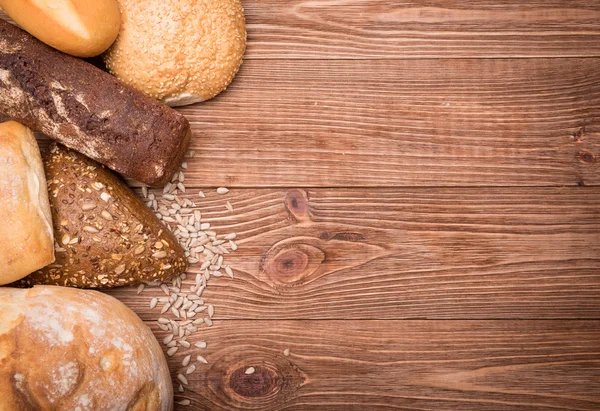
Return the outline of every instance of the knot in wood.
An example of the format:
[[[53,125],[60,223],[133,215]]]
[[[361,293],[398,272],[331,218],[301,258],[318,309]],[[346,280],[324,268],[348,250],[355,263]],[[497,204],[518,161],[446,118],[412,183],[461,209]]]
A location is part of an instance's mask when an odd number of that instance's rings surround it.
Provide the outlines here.
[[[286,193],[284,200],[284,204],[286,209],[292,218],[297,221],[303,221],[310,220],[309,205],[307,196],[305,192],[299,189],[292,189]]]
[[[583,150],[578,153],[576,157],[579,162],[586,165],[591,165],[595,164],[596,160],[595,156],[591,152],[584,150]]]
[[[325,259],[325,253],[319,247],[295,241],[293,243],[277,245],[270,249],[265,256],[263,266],[264,270],[272,281],[277,284],[286,285],[296,284],[304,280],[316,271],[321,265]]]
[[[265,366],[255,366],[255,372],[249,375],[245,373],[246,367],[245,366],[235,369],[232,374],[229,381],[230,387],[237,395],[247,398],[264,397],[277,395],[281,388],[282,383],[281,378],[275,370]]]
[[[305,384],[308,376],[279,352],[244,346],[243,350],[237,345],[222,351],[212,363],[205,380],[207,385],[206,394],[208,399],[215,404],[220,404],[219,409],[253,409],[257,410],[272,409],[278,409],[290,399],[301,386]],[[255,368],[252,373],[246,373],[249,367]]]

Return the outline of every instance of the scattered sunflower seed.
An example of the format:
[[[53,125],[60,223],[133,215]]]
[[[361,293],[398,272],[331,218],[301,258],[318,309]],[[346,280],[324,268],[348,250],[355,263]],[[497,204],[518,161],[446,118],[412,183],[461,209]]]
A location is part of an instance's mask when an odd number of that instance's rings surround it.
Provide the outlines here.
[[[216,192],[219,194],[224,195],[222,194],[227,194],[229,191],[230,190],[225,187],[221,187],[217,188]]]
[[[182,374],[178,374],[177,377],[178,380],[184,385],[188,385],[188,381],[186,377]]]
[[[250,375],[254,373],[255,372],[255,368],[254,367],[250,367],[246,369],[245,372],[246,375]]]

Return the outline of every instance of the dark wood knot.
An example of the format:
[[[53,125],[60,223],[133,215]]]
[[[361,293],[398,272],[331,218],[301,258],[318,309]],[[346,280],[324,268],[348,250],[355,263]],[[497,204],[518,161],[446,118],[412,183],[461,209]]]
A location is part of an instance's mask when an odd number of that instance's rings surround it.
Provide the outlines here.
[[[249,346],[236,346],[221,351],[213,358],[205,380],[206,386],[203,393],[209,401],[219,405],[218,409],[251,409],[256,410],[275,409],[286,403],[294,394],[308,379],[306,375],[278,350],[266,350]],[[249,367],[254,367],[254,372],[250,374],[245,374]]]
[[[317,271],[325,259],[325,252],[319,248],[313,245],[305,243],[310,238],[294,238],[274,245],[266,254],[263,260],[262,269],[275,284],[286,285],[298,284],[304,281],[312,274]]]
[[[307,195],[303,190],[297,189],[292,189],[286,193],[284,200],[284,204],[287,211],[292,218],[298,222],[310,220],[310,216],[308,199]]]
[[[263,397],[271,395],[276,395],[279,390],[282,383],[281,378],[274,369],[263,366],[255,366],[255,371],[251,375],[246,374],[247,367],[243,366],[236,369],[231,375],[229,382],[231,389],[237,394],[243,397],[249,398],[258,397]]]
[[[591,165],[595,164],[596,160],[595,156],[591,152],[584,150],[583,150],[578,153],[576,157],[579,162],[586,165]]]
[[[582,143],[585,137],[585,126],[582,127],[578,128],[574,134],[573,133],[572,138],[575,143]]]

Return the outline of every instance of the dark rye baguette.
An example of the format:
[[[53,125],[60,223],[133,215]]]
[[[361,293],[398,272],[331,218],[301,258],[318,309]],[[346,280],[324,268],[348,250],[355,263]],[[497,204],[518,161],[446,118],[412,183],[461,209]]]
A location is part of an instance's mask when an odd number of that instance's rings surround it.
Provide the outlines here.
[[[173,234],[159,221],[151,210],[113,173],[101,165],[65,147],[53,144],[43,160],[47,180],[55,243],[55,262],[33,273],[14,284],[18,286],[29,286],[37,284],[45,284],[86,288],[108,288],[142,282],[166,281],[186,271],[187,261],[182,248]]]
[[[134,89],[89,63],[62,53],[46,45],[24,31],[0,19],[0,113],[16,120],[103,164],[116,171],[151,186],[165,185],[180,164],[188,145],[191,135],[189,123],[184,117],[172,109]]]

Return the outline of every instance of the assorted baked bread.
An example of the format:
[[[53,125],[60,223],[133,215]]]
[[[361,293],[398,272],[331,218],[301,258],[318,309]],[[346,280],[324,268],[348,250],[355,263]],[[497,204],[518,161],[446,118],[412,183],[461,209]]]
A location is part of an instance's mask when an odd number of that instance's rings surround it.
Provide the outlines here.
[[[18,285],[50,284],[88,288],[108,288],[141,282],[166,281],[187,270],[187,261],[183,250],[174,236],[157,218],[153,213],[122,181],[101,165],[73,151],[54,144],[44,159],[56,244],[56,261],[19,281]]]
[[[120,14],[116,0],[0,0],[0,7],[21,27],[45,43],[59,50],[72,55],[82,57],[89,57],[98,55],[105,51],[116,39],[120,26]]]
[[[38,286],[28,289],[0,288],[0,410],[153,410],[169,411],[173,405],[173,390],[167,363],[160,347],[149,328],[126,306],[114,298],[96,291],[50,286]]]
[[[3,220],[0,226],[0,285],[15,281],[53,262],[54,258],[53,233],[45,176],[37,143],[31,130],[16,122],[10,121],[0,124],[0,211]]]
[[[104,55],[106,65],[110,72],[123,81],[170,106],[179,106],[207,100],[217,95],[229,85],[241,65],[246,43],[245,18],[240,0],[118,0],[122,15],[122,23],[117,40]]]
[[[110,169],[150,186],[165,186],[163,192],[180,202],[173,190],[185,191],[183,173],[177,173],[192,136],[188,120],[170,107],[208,100],[227,88],[239,69],[246,46],[245,20],[240,0],[0,0],[0,6],[18,25],[0,19],[0,118],[16,120],[0,124],[0,207],[4,220],[0,227],[0,285],[12,284],[20,288],[0,287],[0,410],[122,410],[170,411],[173,407],[173,389],[165,357],[152,333],[133,312],[113,298],[99,292],[74,288],[108,288],[143,282],[161,283],[162,291],[179,290],[189,263],[198,263],[202,252],[204,274],[197,276],[188,296],[169,295],[167,303],[176,317],[190,318],[206,308],[209,317],[169,324],[159,323],[159,328],[171,331],[168,355],[174,354],[199,324],[211,325],[214,308],[199,299],[212,272],[216,277],[227,249],[220,244],[229,239],[233,251],[235,233],[217,241],[215,232],[196,232],[211,224],[200,222],[200,212],[175,219],[164,215],[178,209],[163,210],[152,196],[148,205],[161,214],[156,215]],[[41,132],[57,142],[41,157],[33,132]],[[94,57],[105,51],[104,60],[110,73],[76,57]],[[183,223],[175,229],[187,250],[159,219]],[[188,354],[182,363],[190,374],[195,368]],[[177,379],[187,386],[186,376],[178,373]],[[156,307],[159,299],[153,298],[151,308]],[[224,272],[234,277],[227,265]]]
[[[6,46],[0,48],[0,113],[18,121],[82,153],[114,170],[146,184],[156,186],[164,185],[178,168],[187,148],[191,134],[189,123],[181,114],[125,84],[109,74],[84,61],[64,54],[46,45],[22,30],[5,21],[0,20],[0,37]]]

